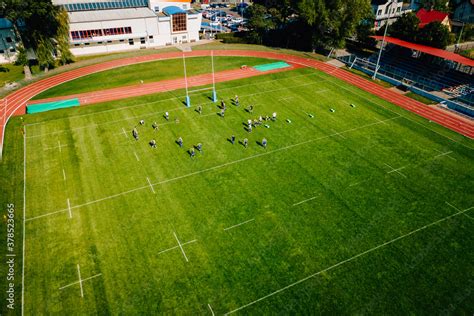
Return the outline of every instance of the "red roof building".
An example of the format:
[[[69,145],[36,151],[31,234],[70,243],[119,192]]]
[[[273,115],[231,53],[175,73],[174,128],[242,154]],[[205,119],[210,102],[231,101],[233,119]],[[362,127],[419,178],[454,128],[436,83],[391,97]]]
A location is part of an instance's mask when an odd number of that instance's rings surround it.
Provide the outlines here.
[[[439,22],[444,25],[447,26],[450,31],[451,31],[451,27],[449,18],[447,13],[435,10],[426,10],[423,8],[417,12],[417,16],[420,21],[419,28],[422,28],[428,24],[432,22]]]

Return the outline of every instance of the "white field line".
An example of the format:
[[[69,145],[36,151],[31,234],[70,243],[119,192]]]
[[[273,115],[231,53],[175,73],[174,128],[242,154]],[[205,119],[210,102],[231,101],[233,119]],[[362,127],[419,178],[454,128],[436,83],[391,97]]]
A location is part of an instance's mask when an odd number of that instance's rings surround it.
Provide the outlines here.
[[[264,156],[298,147],[307,144],[332,137],[333,135],[327,135],[308,140],[276,149],[229,162],[219,165],[180,176],[161,181],[156,183],[152,183],[152,186],[155,186],[172,182],[207,172],[217,170],[232,165]],[[73,206],[71,209],[75,209],[111,199],[148,188],[149,188],[149,185],[145,185],[115,194],[109,196]],[[381,124],[381,122],[374,122],[340,132],[340,134],[359,130]],[[67,211],[67,209],[64,209],[52,212],[26,219],[28,221]],[[397,119],[401,116],[397,116],[384,120],[387,121]]]
[[[26,220],[26,126],[24,126],[24,133],[23,138],[24,152],[23,175],[24,173],[23,182],[23,225],[22,248],[22,276],[21,285],[22,283],[21,290],[21,316],[25,315],[24,314],[24,304],[25,274],[25,260],[26,262],[25,253],[25,246],[26,248],[25,240],[25,236],[26,232],[25,230],[26,224],[25,226]]]
[[[125,129],[122,127],[122,132],[128,140],[129,137]]]
[[[66,174],[64,169],[62,169],[63,177],[64,181],[66,181]]]
[[[62,148],[61,150],[62,147],[60,142],[58,139],[58,144],[59,152],[62,153]]]
[[[175,232],[173,232],[175,238],[178,243],[179,248],[180,248],[183,255],[186,261],[186,262],[190,262],[189,261],[180,242]]]
[[[160,254],[176,249],[180,247],[179,246],[175,246],[161,251],[159,252],[157,253]],[[184,246],[188,244],[190,244],[198,241],[196,240],[193,240],[186,242],[180,245]]]
[[[334,134],[332,135],[339,136],[343,139],[345,139],[347,138],[338,132],[334,130],[332,130]]]
[[[68,197],[67,201],[69,216],[69,218],[72,218],[72,213],[70,203],[70,201]]]
[[[101,273],[94,275],[85,279],[82,279],[82,282],[87,281],[94,278],[98,277],[102,275],[102,273]],[[79,281],[77,281],[67,285],[60,288],[58,289],[62,290],[63,289],[79,283]]]
[[[81,296],[82,297],[84,296],[83,292],[82,281],[80,272],[80,268],[79,264],[77,264],[77,268],[78,272],[79,281]]]
[[[351,187],[356,186],[365,182],[369,180],[370,179],[365,179],[367,180],[362,180],[355,183],[350,184],[349,187]]]
[[[212,316],[215,316],[215,314],[210,304],[208,304],[208,307],[210,311]]]
[[[446,151],[448,152],[441,153],[433,157],[436,158],[437,158],[445,156],[453,160],[457,160],[456,159],[450,156],[449,155],[454,152],[450,151]]]
[[[140,160],[137,154],[136,153],[135,151],[134,154],[134,155],[137,161],[141,161]]]
[[[326,268],[308,276],[284,287],[279,289],[256,300],[241,306],[225,314],[226,315],[234,313],[266,299],[272,296],[277,294],[306,281],[319,275],[322,273],[329,271],[340,266],[377,250],[393,243],[400,240],[410,236],[418,232],[454,217],[462,214],[466,212],[474,207],[472,207],[453,214],[421,227],[410,232],[378,245],[365,251],[346,259]]]
[[[255,220],[254,218],[249,220],[248,220],[238,224],[225,228],[224,231],[226,231],[237,227],[253,221]]]
[[[296,203],[291,206],[295,206],[308,202],[317,198],[317,196],[316,196],[309,198],[302,201]]]
[[[101,123],[96,123],[80,127],[75,128],[56,131],[49,133],[40,134],[27,137],[28,138],[36,138],[44,136],[60,134],[65,132],[95,127],[101,126],[114,123],[131,120],[132,119],[147,117],[154,115],[158,113],[165,113],[167,110],[162,110],[158,111],[145,114],[131,117],[127,117],[122,119],[118,119],[113,121],[108,121]],[[245,95],[240,95],[240,97],[247,97],[274,92],[277,91],[291,89],[320,83],[319,80],[318,82],[314,82],[302,84],[294,86],[289,86],[281,88],[264,91]],[[188,108],[180,107],[172,110],[185,110]],[[202,104],[201,105],[211,104],[215,104],[210,102]],[[170,124],[170,122],[164,124]],[[159,125],[164,125],[163,123]]]
[[[174,96],[173,97],[156,101],[143,103],[138,104],[134,105],[117,108],[91,113],[77,115],[73,116],[69,116],[68,118],[75,118],[87,116],[95,116],[104,113],[127,110],[131,108],[139,107],[154,104],[165,102],[169,102],[170,100],[174,100],[178,97]],[[280,78],[259,82],[259,84],[269,83],[272,82],[285,80],[289,80],[300,77],[319,76],[318,71],[313,73],[293,76],[291,77]],[[222,88],[218,91],[230,90],[234,90],[238,88],[249,86],[254,86],[255,83],[251,84],[247,84],[239,85],[227,88]],[[49,120],[47,121],[27,124],[24,126],[31,126],[43,124],[59,120],[64,120],[64,118],[59,118],[57,119]],[[159,111],[164,113],[164,112],[168,111],[168,112],[176,110],[183,110],[183,106],[175,109]],[[328,81],[320,77],[321,81]],[[170,90],[166,92],[171,92]]]
[[[149,178],[148,177],[146,178],[149,184],[151,191],[155,194],[156,193],[151,182]]]
[[[392,174],[391,173],[395,172],[404,177],[405,178],[407,178],[407,176],[401,172],[399,171],[404,169],[407,167],[405,166],[401,167],[397,169],[393,168],[393,167],[385,163],[384,164],[393,170],[390,171],[386,173],[388,174]]]

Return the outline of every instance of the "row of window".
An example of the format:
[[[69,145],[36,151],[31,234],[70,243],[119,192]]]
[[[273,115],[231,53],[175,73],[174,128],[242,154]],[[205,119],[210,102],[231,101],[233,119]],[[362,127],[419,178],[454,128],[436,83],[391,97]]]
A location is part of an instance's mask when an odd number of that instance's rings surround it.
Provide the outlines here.
[[[90,46],[99,45],[110,44],[114,44],[125,43],[127,40],[123,39],[119,39],[121,40],[117,40],[113,41],[111,40],[105,41],[101,41],[94,43],[88,43],[90,42],[82,43],[76,43],[70,46],[73,47]],[[140,40],[140,44],[146,44],[146,37],[142,37],[138,40]],[[128,39],[128,45],[134,45],[135,43],[135,39]],[[148,38],[150,43],[153,43],[154,39],[153,35],[149,35]]]
[[[68,12],[78,11],[99,10],[110,9],[135,8],[133,7],[148,7],[148,0],[122,0],[120,1],[99,2],[89,3],[78,3],[60,5]]]
[[[175,32],[179,32],[186,31],[187,29],[187,15],[184,13],[180,13],[176,14],[173,14],[172,17],[172,31]]]
[[[132,33],[132,28],[130,27],[121,27],[117,28],[113,28],[101,29],[91,30],[77,31],[73,31],[71,32],[71,36],[73,40],[81,39],[85,39],[94,37],[103,36],[115,35],[130,34]]]
[[[385,14],[386,16],[389,12],[389,7],[387,6],[385,10]],[[378,10],[377,15],[378,16],[382,15],[382,10],[380,10],[382,9]],[[397,7],[396,12],[400,12],[401,11],[401,7]],[[395,8],[392,8],[391,12],[392,14],[395,13]]]

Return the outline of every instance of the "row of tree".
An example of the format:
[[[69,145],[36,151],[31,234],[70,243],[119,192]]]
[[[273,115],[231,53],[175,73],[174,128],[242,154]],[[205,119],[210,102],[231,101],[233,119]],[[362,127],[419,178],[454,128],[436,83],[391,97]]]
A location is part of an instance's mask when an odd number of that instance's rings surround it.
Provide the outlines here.
[[[36,58],[40,67],[46,71],[58,64],[63,65],[73,61],[73,56],[69,49],[69,24],[67,12],[52,4],[51,0],[2,0],[0,7],[0,16],[6,18],[12,22],[18,42],[18,53],[17,64],[24,65],[26,77],[30,72],[27,51],[31,49],[35,52]]]
[[[318,48],[334,48],[344,46],[346,38],[353,35],[359,22],[371,16],[370,0],[254,0],[253,5],[248,8],[246,13],[249,18],[249,37],[253,42],[306,50]]]

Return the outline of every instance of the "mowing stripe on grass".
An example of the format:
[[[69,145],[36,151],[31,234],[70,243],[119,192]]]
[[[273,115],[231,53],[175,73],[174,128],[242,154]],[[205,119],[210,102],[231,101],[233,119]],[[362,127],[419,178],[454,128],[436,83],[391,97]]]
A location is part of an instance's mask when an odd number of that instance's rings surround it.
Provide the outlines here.
[[[403,235],[383,243],[349,258],[339,262],[329,267],[308,276],[284,287],[275,291],[256,300],[241,306],[237,308],[226,313],[225,315],[228,315],[244,309],[277,294],[306,281],[319,275],[322,273],[329,271],[342,265],[379,249],[395,242],[402,239],[410,236],[418,232],[437,224],[462,214],[474,208],[473,206],[469,208],[450,215],[421,227]]]
[[[335,134],[331,134],[312,139],[283,147],[251,156],[226,163],[205,169],[197,171],[184,175],[150,184],[153,186],[159,185],[179,180],[203,173],[223,168],[232,165],[264,156],[298,147],[307,144],[332,137]],[[114,198],[151,187],[146,185],[102,198],[73,206],[72,209],[79,208]],[[359,130],[381,124],[381,122],[374,122],[340,132],[340,134],[346,133]],[[67,211],[67,209],[64,209],[26,219],[28,220],[32,220]],[[400,118],[402,116],[396,116],[383,121],[388,121]]]
[[[123,107],[100,111],[92,113],[82,114],[72,116],[68,116],[68,118],[75,118],[87,116],[96,116],[100,114],[105,113],[116,111],[129,110],[127,109],[143,106],[164,102],[167,102],[171,100],[180,99],[175,96],[170,98],[150,102],[142,103],[130,106]],[[320,77],[321,73],[322,72],[316,71],[315,72],[308,74],[297,75],[292,77],[286,77],[278,79],[274,79],[258,82],[260,84],[278,81],[292,79],[300,77],[307,77],[316,75]],[[234,90],[238,88],[249,86],[255,86],[255,82],[250,84],[247,84],[229,87],[230,88],[219,88],[219,91],[230,90]],[[47,120],[47,121],[25,124],[25,126],[31,126],[38,125],[64,119],[65,118],[56,118],[58,119]],[[183,109],[183,107],[179,107],[178,109]],[[312,69],[311,67],[307,69]],[[321,81],[326,81],[325,79]]]
[[[27,137],[28,138],[34,138],[51,135],[55,135],[61,133],[93,127],[96,127],[109,124],[114,123],[131,120],[132,119],[147,117],[154,115],[158,113],[163,113],[173,111],[181,110],[185,110],[188,108],[181,107],[175,108],[171,110],[162,110],[141,115],[110,121],[103,122],[98,124],[96,123],[80,127],[69,129],[61,130],[49,133],[40,134]],[[319,80],[318,82],[314,82],[293,86],[289,86],[281,88],[269,90],[251,94],[244,95],[240,95],[240,97],[248,97],[263,94],[270,93],[282,90],[292,89],[304,86],[316,84],[320,83]],[[175,123],[173,122],[169,122],[167,123],[159,124],[160,126],[166,124]],[[214,102],[204,103],[205,104],[214,104]]]
[[[249,220],[248,220],[238,224],[225,228],[224,231],[226,231],[237,227],[253,221],[255,220],[254,218]]]

